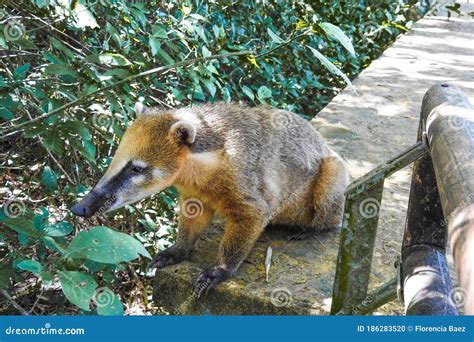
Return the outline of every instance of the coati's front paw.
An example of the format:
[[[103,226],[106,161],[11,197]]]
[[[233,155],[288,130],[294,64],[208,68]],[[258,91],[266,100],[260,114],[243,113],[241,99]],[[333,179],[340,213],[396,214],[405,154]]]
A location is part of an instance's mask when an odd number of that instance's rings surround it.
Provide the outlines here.
[[[171,265],[179,263],[189,258],[190,253],[186,251],[182,246],[174,245],[164,250],[156,255],[151,262],[149,267],[150,269],[157,268],[162,268]]]
[[[203,271],[197,276],[194,282],[192,289],[193,294],[199,298],[204,291],[207,296],[209,290],[216,287],[220,283],[231,277],[231,273],[222,266],[216,266],[211,268],[210,268]]]

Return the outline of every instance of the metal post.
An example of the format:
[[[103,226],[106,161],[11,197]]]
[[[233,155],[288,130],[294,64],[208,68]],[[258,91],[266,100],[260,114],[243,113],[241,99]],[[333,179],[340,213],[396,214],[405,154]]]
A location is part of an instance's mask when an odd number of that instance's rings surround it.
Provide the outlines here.
[[[460,287],[463,296],[464,310],[465,314],[474,314],[474,182],[474,112],[467,98],[459,87],[449,84],[442,84],[431,87],[423,99],[422,112],[422,118],[427,136],[444,216],[448,219],[448,231],[450,244],[452,249]]]
[[[426,153],[426,145],[422,142],[418,142],[394,158],[382,164],[349,185],[346,191],[346,200],[343,225],[341,233],[332,300],[331,314],[337,314],[342,310],[350,310],[350,308],[356,307],[366,298],[369,281],[370,272],[382,196],[384,179],[404,167],[408,165]]]
[[[337,261],[331,310],[331,314],[335,314],[342,309],[356,306],[365,299],[367,292],[375,240],[379,214],[379,208],[383,190],[383,179],[376,186],[361,194],[350,199],[346,196],[345,210],[339,245],[339,252]]]
[[[425,155],[414,163],[405,230],[402,246],[400,270],[400,279],[401,283],[399,297],[405,305],[405,311],[407,315],[457,315],[457,309],[450,299],[452,288],[445,255],[446,241],[446,229],[443,225],[444,220],[438,190],[431,158],[429,155]],[[425,140],[423,120],[420,120],[418,132],[418,141]]]

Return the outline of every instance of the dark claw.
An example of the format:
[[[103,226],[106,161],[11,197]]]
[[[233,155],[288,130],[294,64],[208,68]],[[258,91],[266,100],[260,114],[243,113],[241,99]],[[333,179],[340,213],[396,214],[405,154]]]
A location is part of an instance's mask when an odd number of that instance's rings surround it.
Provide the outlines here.
[[[149,269],[158,268],[162,268],[171,265],[176,264],[188,258],[188,256],[184,249],[180,247],[175,245],[170,247],[163,251],[157,254],[152,260],[149,265]]]
[[[230,272],[225,269],[224,267],[220,266],[215,266],[215,267],[207,269],[201,272],[196,278],[193,285],[192,290],[193,294],[199,298],[203,292],[207,295],[211,289],[215,288],[218,284],[226,280],[230,276]]]

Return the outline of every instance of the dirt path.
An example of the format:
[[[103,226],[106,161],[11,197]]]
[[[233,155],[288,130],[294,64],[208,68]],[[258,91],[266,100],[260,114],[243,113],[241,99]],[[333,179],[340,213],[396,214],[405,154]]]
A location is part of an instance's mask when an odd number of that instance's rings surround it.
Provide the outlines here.
[[[331,146],[347,160],[353,177],[359,177],[389,158],[396,155],[415,142],[422,99],[429,87],[435,83],[449,82],[461,87],[474,104],[474,44],[473,40],[474,22],[469,16],[447,19],[445,12],[441,11],[435,15],[430,15],[418,21],[408,33],[402,36],[374,62],[358,76],[354,83],[357,95],[349,89],[343,90],[313,121],[314,125],[330,142]],[[399,256],[408,200],[411,172],[411,166],[395,174],[386,181],[372,270],[372,287],[394,276],[395,272],[393,265]],[[392,302],[379,311],[390,315],[404,312],[400,303]],[[461,9],[466,12],[474,11],[474,4],[468,4],[464,2]]]

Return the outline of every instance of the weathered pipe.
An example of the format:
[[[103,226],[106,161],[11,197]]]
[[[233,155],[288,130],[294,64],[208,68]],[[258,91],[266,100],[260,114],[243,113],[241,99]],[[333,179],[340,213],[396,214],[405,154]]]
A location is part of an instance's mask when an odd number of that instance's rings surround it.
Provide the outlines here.
[[[448,221],[448,229],[449,239],[459,280],[459,287],[456,297],[460,305],[464,304],[464,314],[474,314],[474,160],[474,111],[465,95],[461,89],[451,84],[440,84],[432,87],[427,93],[423,101],[422,112],[430,150],[437,181],[441,203],[445,217]]]
[[[425,156],[415,163],[414,168],[407,221],[402,251],[401,276],[403,295],[407,314],[429,314],[442,315],[457,314],[457,308],[464,306],[464,313],[474,314],[474,275],[473,271],[474,245],[474,112],[462,90],[451,84],[441,84],[430,87],[423,100],[419,132],[419,140],[426,131],[431,158]],[[448,233],[458,275],[459,289],[452,290],[445,257],[446,227],[448,225]]]

